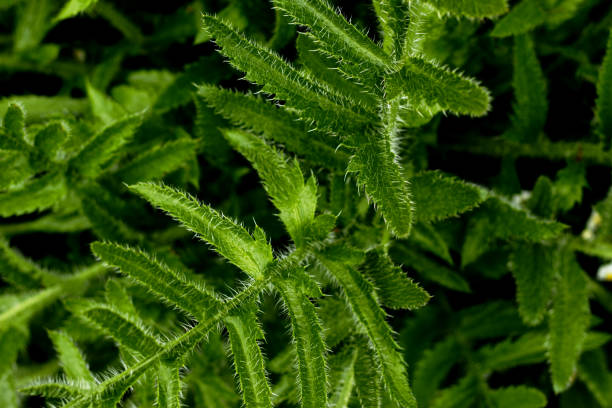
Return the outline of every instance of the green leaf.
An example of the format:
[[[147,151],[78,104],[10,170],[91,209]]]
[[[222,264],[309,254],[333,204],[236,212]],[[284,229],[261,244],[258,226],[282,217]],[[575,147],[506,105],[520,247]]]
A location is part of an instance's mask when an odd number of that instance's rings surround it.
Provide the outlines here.
[[[100,174],[104,165],[114,158],[115,153],[127,142],[141,122],[142,117],[138,115],[134,115],[118,121],[104,128],[93,136],[76,156],[71,159],[70,164],[75,171],[85,177],[94,178]]]
[[[423,279],[435,282],[449,289],[469,293],[471,290],[467,281],[459,274],[446,266],[442,265],[427,257],[426,255],[400,244],[401,245],[394,245],[391,250],[392,256],[402,263],[417,271]]]
[[[380,366],[385,386],[393,400],[402,406],[409,407],[416,407],[416,401],[408,383],[405,364],[397,344],[393,338],[391,329],[385,320],[385,312],[381,309],[376,300],[373,287],[362,275],[343,259],[345,248],[337,246],[317,254],[317,258],[339,284],[343,290],[345,298],[362,329],[367,335],[372,345],[375,357]]]
[[[322,329],[314,306],[307,297],[309,290],[304,288],[304,284],[292,278],[281,278],[274,281],[275,288],[279,291],[290,316],[293,338],[297,347],[299,395],[302,408],[314,408],[325,407],[327,403],[327,389],[326,350],[322,335]],[[290,276],[299,272],[295,270],[284,271]]]
[[[517,246],[514,250],[511,262],[511,268],[517,287],[517,299],[521,316],[525,323],[534,326],[539,324],[543,319],[549,302],[552,296],[552,291],[555,273],[553,251],[551,248],[538,244],[528,245],[524,244]]]
[[[22,52],[33,48],[40,44],[47,32],[52,26],[49,18],[54,7],[54,2],[47,0],[27,0],[21,6],[18,12],[17,23],[14,35],[14,50],[18,52]]]
[[[276,207],[280,212],[279,216],[297,246],[302,247],[306,238],[306,229],[314,220],[317,201],[317,187],[315,179],[311,177],[305,182],[304,177],[297,161],[288,162],[285,156],[268,145],[260,138],[244,131],[234,130],[225,130],[223,134],[230,144],[250,161],[262,180],[265,188]]]
[[[512,8],[510,12],[496,23],[494,30],[490,33],[494,37],[505,37],[527,33],[536,27],[542,24],[546,21],[548,15],[544,2],[537,0],[523,0]]]
[[[69,379],[76,381],[83,381],[92,384],[94,383],[94,378],[81,352],[69,335],[60,331],[49,331],[48,334],[53,343],[55,349],[58,355],[63,371]]]
[[[405,237],[409,235],[413,218],[413,209],[410,190],[407,181],[404,177],[394,148],[399,130],[398,116],[399,100],[395,99],[384,108],[382,134],[378,135],[368,131],[356,136],[357,147],[354,155],[350,160],[347,172],[357,172],[357,185],[364,185],[367,193],[383,216],[389,229],[398,237]]]
[[[59,161],[59,153],[63,145],[69,137],[68,131],[62,122],[52,122],[36,133],[34,140],[34,146],[41,152],[44,157],[53,162]]]
[[[491,18],[499,16],[506,13],[508,10],[508,0],[426,0],[428,1],[441,11],[456,16],[463,16],[471,18]]]
[[[547,334],[539,331],[531,331],[513,340],[511,339],[505,340],[496,344],[490,344],[483,347],[477,353],[480,361],[484,368],[496,371],[503,371],[513,367],[540,363],[546,360],[547,346]],[[606,333],[589,332],[586,337],[583,348],[585,351],[598,348],[607,343],[612,337]]]
[[[357,395],[362,407],[375,408],[381,408],[383,397],[383,386],[375,358],[365,339],[360,339],[357,344],[358,351],[358,355],[354,365],[354,369],[355,387]]]
[[[244,406],[248,408],[272,408],[271,392],[265,370],[263,357],[258,342],[263,339],[263,332],[258,323],[254,308],[247,305],[242,311],[223,320],[228,331],[232,353],[234,357],[234,365],[239,379],[241,392],[243,396]]]
[[[157,371],[157,388],[156,403],[159,408],[179,408],[182,406],[181,401],[181,381],[179,369],[179,365],[174,363],[166,364],[160,361]]]
[[[261,230],[256,230],[256,234],[252,237],[244,228],[215,210],[198,202],[195,198],[179,191],[166,186],[152,183],[139,183],[129,188],[147,200],[154,206],[167,212],[180,222],[188,229],[199,235],[199,237],[213,246],[218,252],[232,263],[254,278],[259,279],[263,277],[267,266],[272,260],[272,250]]]
[[[441,233],[438,230],[438,225],[425,223],[418,223],[413,226],[409,240],[409,242],[420,248],[437,256],[445,261],[449,264],[453,264],[448,245]]]
[[[45,285],[49,278],[49,274],[31,260],[22,255],[19,251],[10,247],[8,241],[0,237],[0,263],[2,267],[0,270],[0,275],[3,281],[7,282],[22,289],[35,289]]]
[[[416,207],[416,218],[422,222],[428,222],[441,220],[450,217],[452,217],[475,208],[487,198],[487,194],[484,189],[476,185],[465,182],[437,171],[428,171],[419,174],[411,178],[410,181],[413,197]]]
[[[183,166],[192,157],[196,154],[196,150],[198,145],[198,141],[188,138],[181,138],[162,144],[157,144],[153,147],[137,156],[115,173],[115,176],[126,184],[132,184],[141,181],[147,181],[161,178],[167,174]]]
[[[457,115],[483,116],[489,111],[491,98],[488,90],[480,85],[473,79],[464,76],[450,69],[416,56],[406,58],[404,66],[399,72],[388,77],[387,82],[388,95],[392,97],[399,94],[405,97],[412,107],[421,110],[423,114],[432,114],[443,111],[448,111]]]
[[[451,369],[459,359],[461,354],[459,345],[454,337],[450,337],[437,343],[431,348],[423,353],[422,357],[417,364],[415,368],[413,386],[415,397],[421,406],[429,406],[430,401],[434,398],[436,392],[448,374]]]
[[[541,408],[547,405],[546,397],[542,392],[535,388],[524,386],[517,386],[497,389],[489,391],[488,396],[496,408]]]
[[[69,0],[55,18],[56,21],[58,21],[72,17],[85,11],[97,2],[99,0]]]
[[[548,111],[547,88],[546,81],[537,57],[532,40],[527,34],[515,36],[513,67],[514,65],[513,85],[516,101],[514,105],[513,127],[512,131],[514,137],[521,141],[531,143],[536,142],[545,125]]]
[[[66,180],[62,174],[58,173],[50,172],[39,178],[30,181],[18,190],[0,193],[0,215],[6,217],[25,214],[44,210],[50,208],[63,198],[67,192]]]
[[[578,377],[584,382],[600,404],[605,408],[612,406],[612,373],[607,366],[605,352],[601,349],[591,351],[587,352],[582,355],[578,366]]]
[[[299,109],[308,117],[317,122],[320,126],[337,131],[349,131],[369,122],[373,118],[366,115],[362,108],[357,106],[348,98],[338,94],[316,80],[307,73],[296,69],[277,54],[247,39],[233,30],[225,23],[211,16],[204,16],[204,23],[207,30],[213,35],[223,54],[230,58],[230,63],[237,69],[246,73],[245,78],[263,86],[262,90],[290,103],[299,103]]]
[[[131,352],[140,354],[144,356],[156,354],[162,347],[160,343],[154,336],[148,328],[144,326],[137,316],[126,314],[112,306],[91,301],[77,301],[72,305],[75,312],[118,343],[122,347],[128,348]]]
[[[26,153],[30,151],[31,147],[26,141],[25,114],[23,107],[20,103],[10,103],[3,118],[3,130],[0,134],[0,148],[7,150],[16,150],[22,153]]]
[[[362,71],[372,70],[379,71],[387,69],[391,64],[391,60],[388,55],[365,34],[354,25],[349,23],[343,16],[335,12],[327,1],[323,0],[274,0],[274,5],[282,10],[292,17],[297,24],[305,25],[310,29],[309,34],[314,37],[318,47],[324,52],[344,65],[348,64],[361,67]]]
[[[576,370],[578,359],[582,351],[587,329],[589,325],[589,306],[587,284],[584,274],[574,257],[573,253],[562,248],[556,256],[557,281],[555,287],[552,310],[549,321],[549,327],[548,350],[553,388],[556,394],[562,392],[570,386]]]
[[[558,211],[565,212],[570,210],[578,203],[582,202],[583,193],[583,189],[589,186],[586,176],[586,169],[585,164],[577,161],[570,161],[565,168],[562,169],[557,173],[553,188],[555,208]]]
[[[346,347],[336,354],[330,360],[330,381],[333,391],[329,403],[329,407],[338,408],[347,408],[349,403],[350,399],[355,383],[355,374],[354,367],[358,353],[356,348],[350,347]]]
[[[476,402],[479,380],[474,374],[469,374],[464,377],[456,384],[450,387],[444,389],[439,393],[437,397],[430,406],[432,408],[470,408]]]
[[[597,127],[597,130],[601,138],[608,147],[612,140],[612,32],[611,30],[607,46],[606,53],[599,71],[599,75],[597,83],[597,95],[595,111]]]
[[[484,201],[481,205],[472,215],[469,222],[465,240],[461,251],[462,257],[462,267],[474,261],[488,250],[495,239],[535,242],[552,239],[560,234],[565,229],[564,225],[553,221],[538,219],[527,212],[516,207],[501,197],[493,196]]]
[[[127,115],[127,112],[124,108],[111,98],[95,88],[87,81],[86,86],[87,95],[90,102],[91,108],[93,115],[105,125],[109,125],[121,119]]]
[[[78,397],[84,394],[87,390],[87,388],[82,387],[80,383],[79,386],[72,384],[53,382],[41,382],[39,383],[32,384],[19,388],[19,392],[28,395],[36,395],[48,398],[59,398],[66,399]]]
[[[199,320],[206,317],[218,307],[219,301],[200,284],[192,281],[178,271],[172,269],[165,264],[142,251],[110,243],[94,242],[91,247],[94,254],[108,264],[119,268],[121,272],[129,276],[141,285],[172,305],[177,307]]]
[[[429,294],[411,279],[407,277],[400,267],[394,265],[390,258],[379,250],[371,250],[366,253],[366,259],[361,269],[366,276],[370,279],[374,286],[382,304],[387,307],[394,309],[415,309],[425,306],[431,297]]]
[[[325,133],[310,129],[306,123],[300,120],[299,116],[286,109],[273,105],[254,95],[239,93],[209,85],[203,85],[198,88],[198,94],[221,115],[237,126],[245,126],[261,134],[266,138],[281,144],[288,150],[302,156],[316,164],[339,170],[345,169],[348,158],[347,154],[341,150],[336,149],[338,141]]]
[[[404,38],[409,20],[411,25],[413,21],[407,19],[409,5],[407,5],[401,0],[373,0],[373,5],[376,12],[381,33],[383,40],[383,50],[388,54],[394,56],[395,59],[399,59],[403,54]]]

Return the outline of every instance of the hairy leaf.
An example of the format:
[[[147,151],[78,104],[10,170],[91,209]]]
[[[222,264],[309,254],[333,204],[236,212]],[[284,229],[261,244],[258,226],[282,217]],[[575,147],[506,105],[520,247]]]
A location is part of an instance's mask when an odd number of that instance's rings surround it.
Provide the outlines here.
[[[252,236],[242,227],[213,209],[198,202],[195,198],[166,186],[150,183],[140,183],[130,187],[134,191],[146,199],[153,205],[167,212],[174,217],[187,228],[197,234],[205,241],[211,244],[219,253],[248,274],[258,279],[262,278],[267,265],[272,259],[271,248],[260,230],[256,230],[256,235]]]

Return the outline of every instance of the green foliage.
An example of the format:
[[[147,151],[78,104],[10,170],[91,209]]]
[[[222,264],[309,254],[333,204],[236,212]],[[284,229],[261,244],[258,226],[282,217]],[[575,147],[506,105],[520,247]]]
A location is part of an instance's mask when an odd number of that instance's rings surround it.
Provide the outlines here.
[[[188,0],[161,4],[87,0],[0,0],[0,84],[0,321],[0,407],[12,408],[40,405],[69,408],[159,407],[352,408],[610,407],[612,399],[609,315],[612,311],[612,196],[608,172],[612,166],[611,5],[603,0],[272,0]]]

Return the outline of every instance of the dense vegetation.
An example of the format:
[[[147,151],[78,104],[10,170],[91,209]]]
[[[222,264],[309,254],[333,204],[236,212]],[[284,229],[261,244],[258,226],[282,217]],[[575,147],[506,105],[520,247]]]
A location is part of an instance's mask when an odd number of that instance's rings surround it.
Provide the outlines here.
[[[612,407],[610,356],[612,297],[612,176],[612,5],[606,0],[375,0],[329,2],[322,0],[205,0],[164,2],[73,0],[0,0],[0,315],[0,407],[304,407],[399,407],[464,408]]]

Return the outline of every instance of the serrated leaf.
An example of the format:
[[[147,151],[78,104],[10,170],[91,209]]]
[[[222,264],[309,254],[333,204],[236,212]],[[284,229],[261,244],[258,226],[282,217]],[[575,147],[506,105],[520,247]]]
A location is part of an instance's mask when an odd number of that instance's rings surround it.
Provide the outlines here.
[[[211,16],[204,16],[204,23],[207,30],[212,34],[216,41],[222,48],[221,52],[229,58],[232,65],[242,71],[246,72],[246,79],[263,86],[262,90],[290,103],[295,103],[299,101],[299,108],[305,115],[314,120],[321,126],[337,131],[354,129],[356,125],[367,123],[370,118],[348,98],[339,95],[304,72],[296,69],[278,55],[264,47],[250,41],[230,28],[227,24]]]
[[[53,343],[55,349],[57,353],[63,370],[67,377],[74,381],[82,381],[94,384],[94,378],[79,348],[75,345],[73,340],[65,332],[59,331],[49,331],[48,334]]]
[[[193,197],[164,185],[149,183],[139,183],[129,188],[147,200],[154,206],[166,211],[190,230],[196,233],[205,241],[214,246],[217,251],[231,262],[248,274],[257,279],[261,279],[267,266],[272,260],[272,250],[263,233],[253,236],[238,224],[211,208],[200,203]]]
[[[331,57],[340,61],[342,65],[348,65],[360,66],[361,71],[384,71],[391,62],[388,55],[368,37],[354,25],[349,23],[343,16],[335,12],[326,0],[274,0],[274,5],[292,17],[296,23],[304,25],[310,29],[310,33],[316,40],[318,47]]]
[[[244,406],[248,408],[268,408],[272,407],[270,386],[266,374],[263,357],[258,342],[263,339],[263,334],[252,307],[246,306],[246,308],[238,313],[224,319],[225,326],[228,330],[232,353],[234,357],[234,364],[239,380]]]
[[[60,398],[65,399],[74,398],[83,395],[88,389],[71,384],[52,382],[43,382],[29,385],[19,388],[19,392],[28,395],[36,395],[48,398]]]
[[[291,323],[293,338],[297,347],[298,365],[299,397],[302,408],[317,408],[327,406],[327,374],[325,358],[326,350],[322,335],[322,329],[314,306],[307,297],[308,292],[292,279],[282,279],[275,280],[275,287],[280,293],[287,308]]]
[[[587,284],[584,274],[574,257],[573,253],[562,248],[556,256],[556,268],[558,276],[553,297],[553,305],[549,321],[549,336],[547,343],[553,388],[556,393],[560,393],[569,387],[574,376],[579,356],[582,352],[590,315]]]
[[[356,392],[362,407],[375,408],[381,408],[383,397],[383,385],[378,372],[377,363],[372,352],[365,339],[360,339],[357,344],[358,350],[358,355],[354,365],[355,379],[355,386]]]
[[[68,132],[62,122],[52,122],[37,132],[34,138],[34,146],[49,160],[53,162],[58,160],[58,152],[69,137]]]
[[[403,54],[404,38],[408,25],[408,20],[412,25],[412,21],[407,19],[409,5],[405,4],[402,0],[373,0],[373,5],[378,18],[378,22],[383,39],[382,49],[388,54],[394,56],[395,59],[399,59]]]
[[[352,394],[355,383],[355,372],[354,368],[358,352],[356,348],[350,347],[346,347],[336,354],[330,359],[330,381],[333,392],[330,397],[329,404],[329,408],[347,408]]]
[[[428,1],[441,11],[456,16],[463,16],[473,18],[492,18],[506,13],[508,9],[508,0],[426,0]]]
[[[317,201],[317,186],[314,177],[305,180],[299,165],[295,160],[289,161],[285,156],[268,145],[260,138],[244,131],[232,130],[226,130],[222,132],[230,144],[250,161],[262,180],[265,188],[273,203],[280,212],[279,217],[287,229],[290,235],[298,247],[303,247],[307,238],[307,228],[314,220]]]
[[[597,130],[601,138],[608,147],[612,140],[612,30],[607,44],[606,53],[600,68],[597,84],[597,95],[595,111],[597,126]]]
[[[409,179],[416,208],[416,218],[422,222],[428,222],[441,220],[450,217],[455,216],[476,207],[486,199],[487,195],[485,190],[473,184],[467,183],[453,177],[447,176],[437,171],[428,171],[419,174]]]
[[[219,301],[200,285],[190,280],[183,274],[171,268],[142,251],[110,243],[94,242],[91,246],[93,253],[107,263],[118,268],[125,274],[129,276],[141,285],[148,289],[167,302],[180,308],[199,320],[205,317],[218,306]]]
[[[491,97],[488,90],[480,85],[473,79],[466,77],[446,67],[441,66],[417,56],[406,57],[403,68],[397,73],[387,77],[387,89],[390,96],[401,95],[410,100],[410,105],[423,111],[423,114],[433,114],[443,111],[447,111],[457,115],[484,116],[490,109]]]
[[[366,253],[366,259],[361,269],[374,285],[381,302],[384,306],[395,309],[414,309],[422,307],[427,304],[431,296],[423,289],[411,279],[407,277],[405,272],[400,268],[393,264],[390,258],[384,254],[379,250],[371,250]]]
[[[553,255],[554,251],[550,248],[538,244],[528,245],[518,245],[514,250],[511,263],[511,267],[517,288],[517,299],[521,316],[525,323],[534,326],[540,323],[543,319],[549,302],[551,298],[555,272]]]
[[[501,197],[492,196],[482,203],[478,209],[474,211],[469,222],[465,240],[461,249],[462,259],[462,267],[474,261],[488,250],[495,239],[512,240],[535,242],[552,239],[560,234],[566,228],[562,223],[536,218],[526,211],[516,207]]]
[[[158,341],[136,316],[126,314],[109,305],[99,303],[83,301],[77,301],[73,307],[77,314],[85,319],[114,340],[122,347],[128,348],[131,352],[142,354],[144,356],[153,355],[160,351],[162,346]]]
[[[413,219],[413,209],[411,193],[408,182],[404,177],[395,152],[393,148],[399,129],[398,117],[399,99],[396,99],[383,108],[383,126],[381,134],[375,134],[371,131],[367,131],[355,137],[357,145],[355,152],[348,165],[347,172],[356,172],[357,185],[364,185],[367,193],[383,216],[389,229],[398,237],[405,237],[409,235]]]
[[[117,151],[124,145],[133,134],[136,128],[140,124],[142,117],[139,115],[134,115],[113,123],[104,128],[93,136],[76,156],[71,159],[70,164],[75,171],[86,177],[94,178],[101,173],[103,166],[109,162],[114,156]]]
[[[217,112],[235,125],[247,127],[275,142],[284,145],[287,150],[302,156],[317,164],[335,169],[344,170],[348,161],[347,153],[337,149],[337,140],[322,132],[310,129],[304,121],[299,120],[299,116],[287,110],[269,103],[258,97],[250,94],[243,94],[208,85],[203,85],[198,88],[198,95],[202,96]]]
[[[379,364],[385,386],[393,400],[404,407],[416,407],[416,403],[408,382],[404,360],[398,350],[398,346],[393,337],[391,329],[385,320],[385,313],[376,302],[372,285],[356,270],[345,261],[341,261],[344,257],[342,253],[343,249],[340,245],[317,255],[318,259],[340,285],[343,289],[345,298],[362,329],[367,335],[373,346],[375,358]]]
[[[157,371],[157,388],[156,403],[159,408],[179,408],[182,406],[181,401],[181,381],[178,364],[172,363],[166,364],[160,361]]]
[[[66,182],[63,174],[56,172],[50,172],[39,178],[31,180],[19,189],[3,193],[0,193],[0,215],[6,217],[25,214],[44,210],[53,206],[65,196],[67,192]]]
[[[161,178],[167,174],[183,166],[187,160],[191,158],[196,152],[198,141],[188,138],[182,138],[159,145],[156,145],[150,149],[140,154],[128,163],[120,168],[114,175],[127,184],[132,184],[141,181],[146,181]]]
[[[521,141],[529,143],[536,142],[546,123],[548,106],[546,81],[537,57],[532,39],[528,35],[524,34],[514,37],[514,51],[513,64],[514,68],[513,85],[515,98],[512,135]]]

